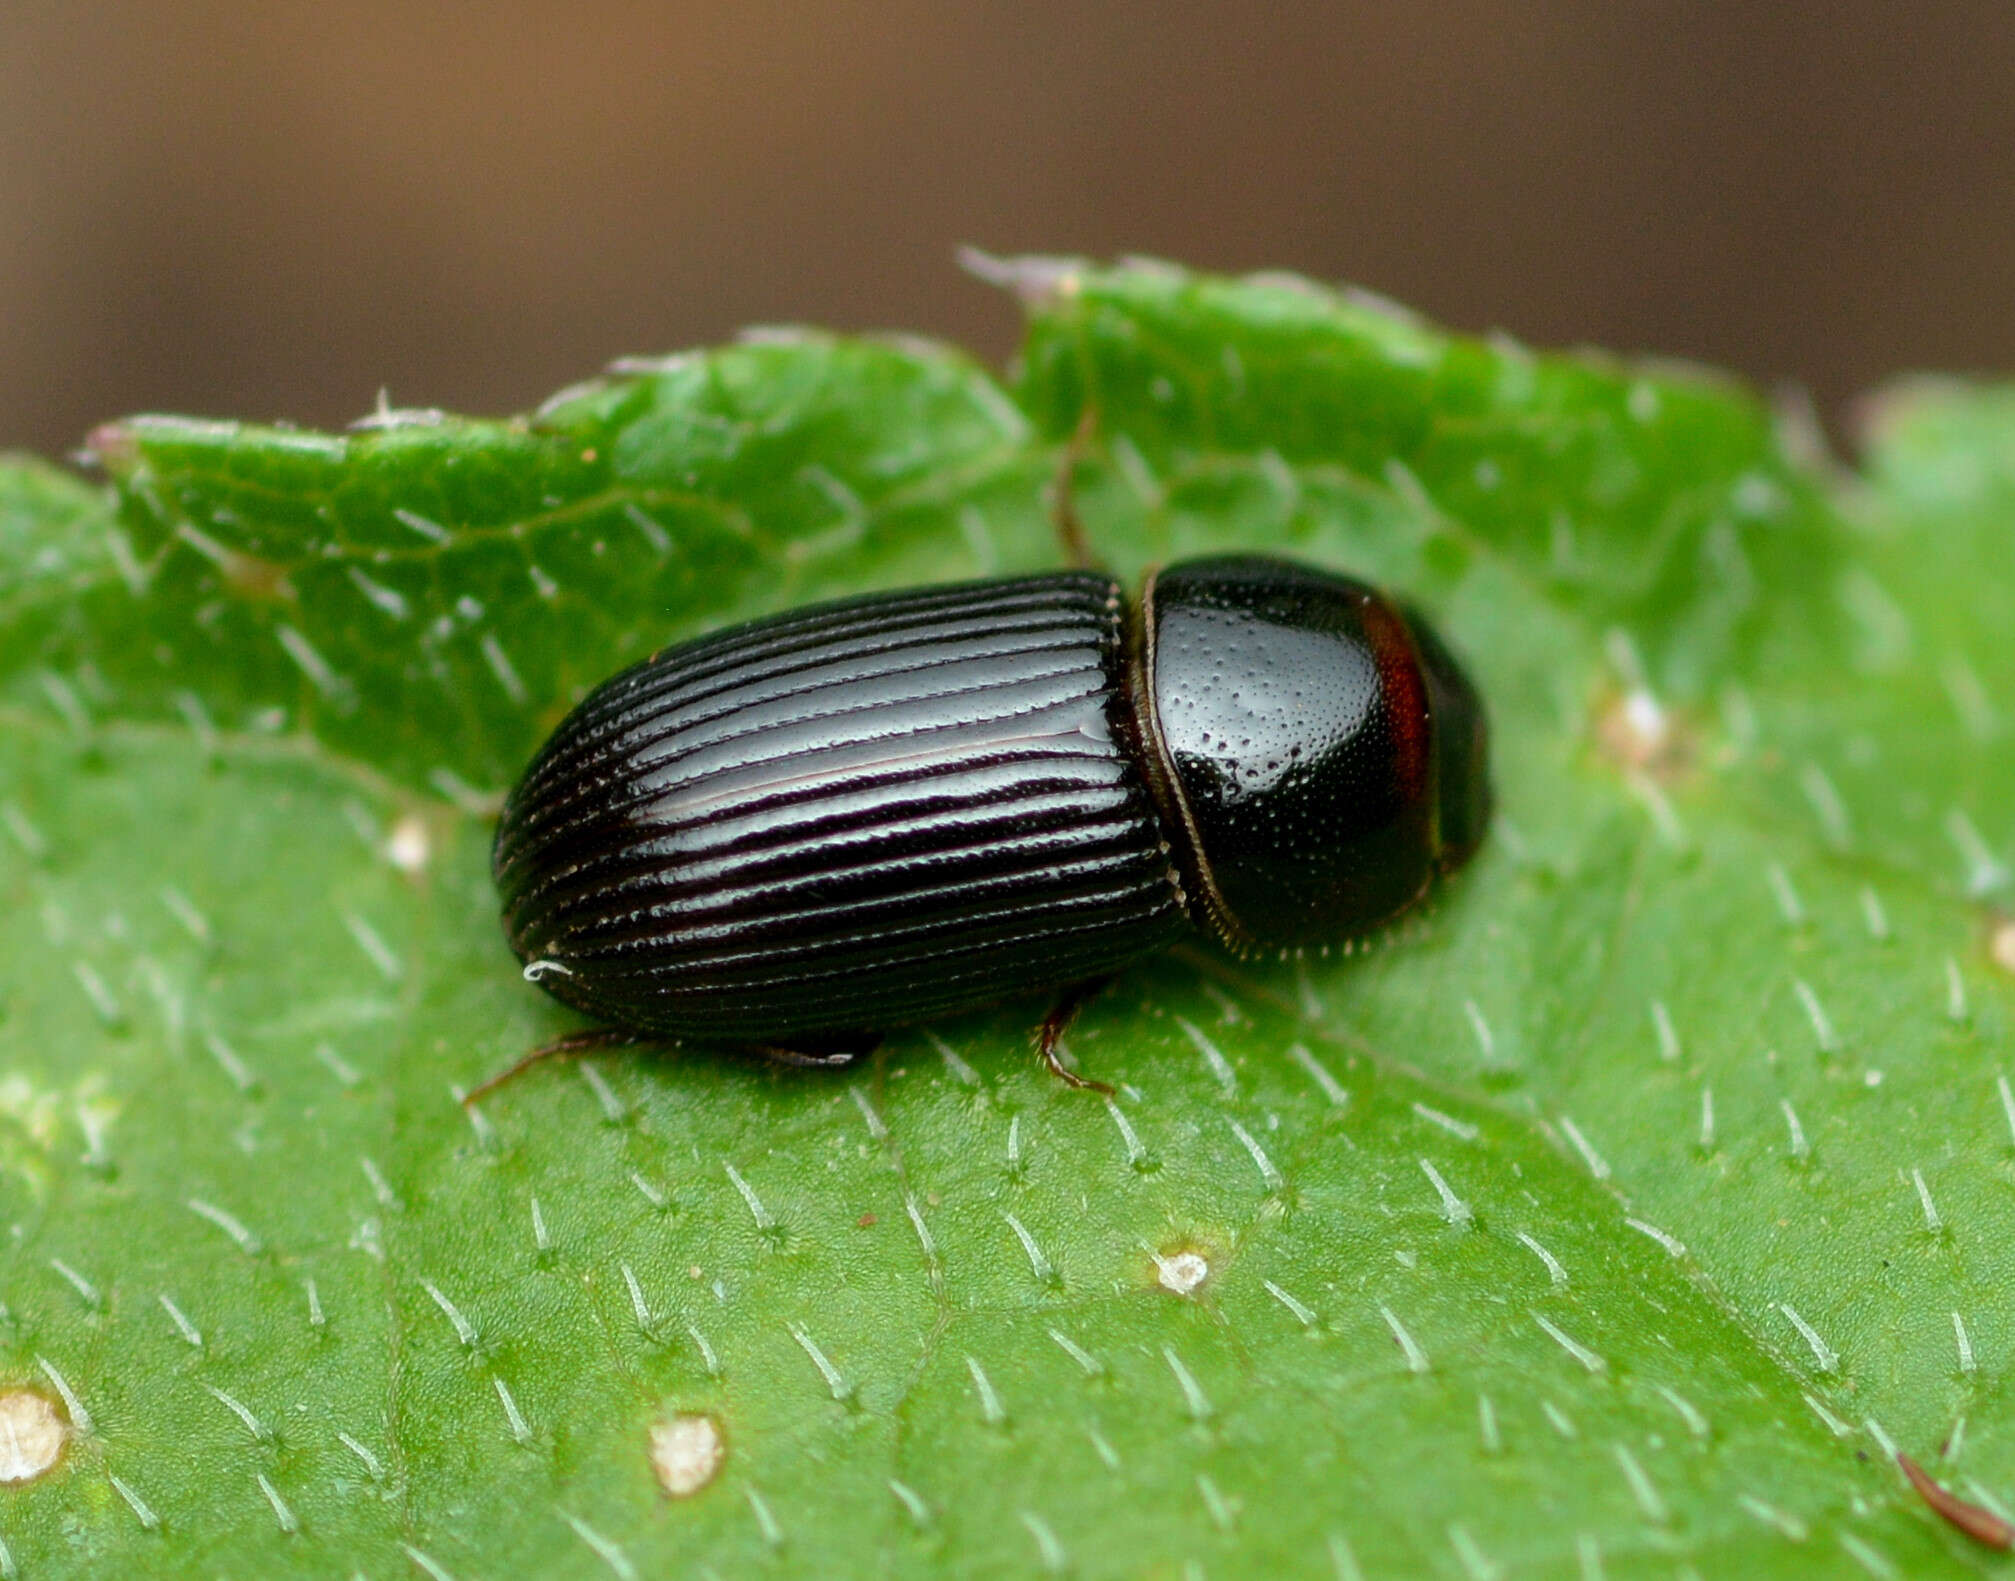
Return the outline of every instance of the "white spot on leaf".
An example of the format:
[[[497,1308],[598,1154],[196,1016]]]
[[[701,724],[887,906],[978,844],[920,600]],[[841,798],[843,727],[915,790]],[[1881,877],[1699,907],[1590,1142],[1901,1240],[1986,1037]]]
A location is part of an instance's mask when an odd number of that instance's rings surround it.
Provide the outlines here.
[[[0,1483],[17,1484],[35,1480],[51,1470],[59,1460],[70,1431],[50,1399],[32,1389],[12,1389],[0,1395]]]
[[[667,1495],[677,1498],[690,1496],[708,1485],[717,1474],[725,1457],[725,1444],[718,1425],[711,1417],[695,1414],[678,1415],[654,1424],[650,1431],[650,1459],[659,1483]]]
[[[432,851],[426,824],[417,816],[409,814],[398,819],[393,826],[386,844],[386,857],[394,868],[409,875],[418,873],[427,866]]]
[[[1206,1259],[1196,1251],[1184,1250],[1169,1256],[1156,1258],[1159,1283],[1166,1289],[1178,1295],[1186,1296],[1192,1293],[1203,1283],[1210,1273],[1210,1267]]]
[[[1990,939],[1990,957],[1998,968],[2015,975],[2015,919],[2002,919],[1994,929]]]

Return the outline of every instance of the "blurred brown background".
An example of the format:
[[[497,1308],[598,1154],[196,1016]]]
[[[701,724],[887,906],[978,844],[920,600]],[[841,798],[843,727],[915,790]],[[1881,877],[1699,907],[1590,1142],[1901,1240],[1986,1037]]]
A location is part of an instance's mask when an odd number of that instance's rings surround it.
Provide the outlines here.
[[[743,323],[791,320],[926,330],[1002,356],[1016,334],[1013,310],[953,266],[954,247],[1158,254],[1219,268],[1280,266],[1368,285],[1462,327],[1681,354],[1808,386],[1833,418],[1855,391],[1901,368],[2015,369],[2015,7],[2002,0],[1950,5],[1626,4],[1611,0],[1469,0],[1455,4],[1130,4],[1090,0],[524,4],[373,0],[319,5],[0,0],[0,444],[62,451],[105,415],[153,408],[337,424],[366,411],[383,385],[398,403],[514,411],[621,354],[722,339]]]

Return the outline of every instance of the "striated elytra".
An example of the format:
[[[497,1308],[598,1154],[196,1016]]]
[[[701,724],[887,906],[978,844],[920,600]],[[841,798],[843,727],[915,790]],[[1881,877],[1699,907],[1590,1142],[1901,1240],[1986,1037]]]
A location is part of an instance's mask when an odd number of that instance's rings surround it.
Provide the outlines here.
[[[510,945],[545,989],[631,1040],[688,1040],[816,1063],[871,1045],[880,1032],[1024,994],[1082,989],[1199,927],[1237,953],[1341,943],[1395,917],[1474,851],[1489,819],[1486,716],[1474,688],[1425,621],[1366,584],[1274,558],[1224,557],[1186,561],[1151,575],[1131,605],[1115,579],[1080,571],[916,589],[805,608],[668,648],[598,687],[557,728],[506,802],[492,859]],[[1046,1023],[1043,1052],[1050,1054],[1066,1009]]]

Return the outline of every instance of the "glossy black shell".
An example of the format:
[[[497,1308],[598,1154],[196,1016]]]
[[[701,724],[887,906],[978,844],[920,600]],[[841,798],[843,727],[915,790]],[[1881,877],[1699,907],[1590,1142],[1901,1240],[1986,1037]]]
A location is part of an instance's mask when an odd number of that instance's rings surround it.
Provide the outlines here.
[[[766,1045],[868,1032],[1111,971],[1185,931],[1178,883],[1130,734],[1121,589],[1106,577],[1077,573],[928,589],[810,608],[672,648],[605,683],[560,726],[507,802],[493,857],[511,943],[521,959],[557,962],[539,980],[561,999],[602,1020],[650,1032]]]
[[[1236,950],[1340,941],[1391,918],[1476,845],[1489,814],[1483,712],[1469,683],[1425,624],[1361,583],[1276,560],[1245,557],[1186,562],[1159,573],[1131,612],[1116,581],[1078,572],[924,589],[807,608],[668,649],[600,686],[560,725],[506,803],[493,857],[510,944],[551,993],[602,1021],[646,1034],[810,1051],[975,1006],[1104,976],[1201,925]]]

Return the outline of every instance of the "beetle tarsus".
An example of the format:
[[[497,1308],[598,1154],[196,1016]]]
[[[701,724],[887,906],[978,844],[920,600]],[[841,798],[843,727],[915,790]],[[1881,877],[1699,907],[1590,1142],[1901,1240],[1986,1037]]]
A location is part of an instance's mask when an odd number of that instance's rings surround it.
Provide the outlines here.
[[[794,1049],[776,1045],[760,1044],[750,1045],[747,1052],[769,1063],[788,1068],[809,1069],[837,1069],[846,1067],[875,1049],[882,1040],[881,1034],[865,1034],[853,1039],[829,1041],[826,1046],[812,1049]]]
[[[612,1028],[596,1028],[569,1034],[540,1046],[503,1070],[488,1077],[460,1099],[464,1107],[469,1108],[531,1067],[551,1059],[570,1058],[618,1047],[632,1046],[657,1040],[643,1034]]]
[[[1114,1096],[1115,1088],[1110,1084],[1080,1075],[1066,1067],[1058,1056],[1057,1049],[1063,1035],[1087,1001],[1103,990],[1112,979],[1108,976],[1069,985],[1046,1017],[1037,1034],[1037,1053],[1050,1073],[1074,1089],[1095,1091],[1106,1096]]]
[[[1076,470],[1088,451],[1097,426],[1096,409],[1087,404],[1061,454],[1052,487],[1052,517],[1054,528],[1068,563],[1077,569],[1096,570],[1101,568],[1076,508],[1075,487]]]

